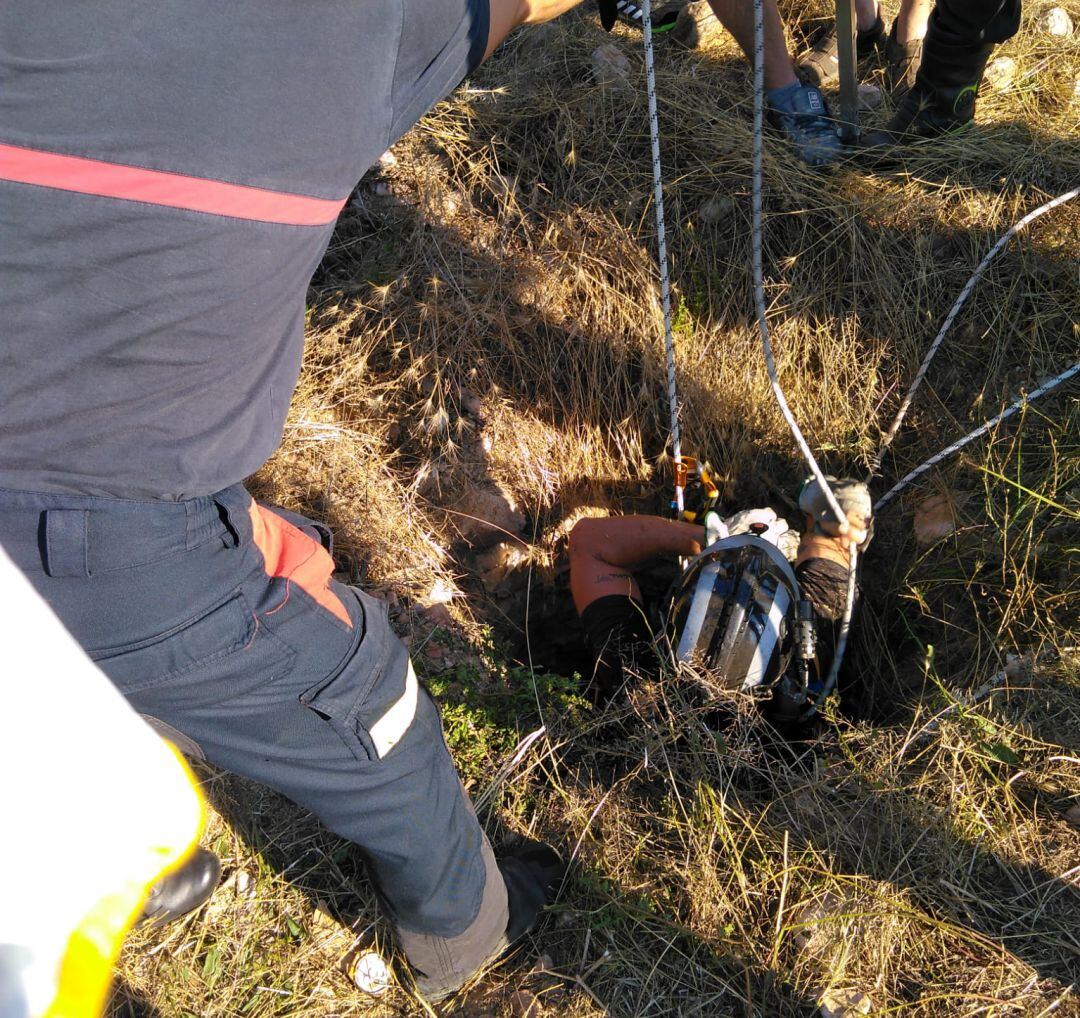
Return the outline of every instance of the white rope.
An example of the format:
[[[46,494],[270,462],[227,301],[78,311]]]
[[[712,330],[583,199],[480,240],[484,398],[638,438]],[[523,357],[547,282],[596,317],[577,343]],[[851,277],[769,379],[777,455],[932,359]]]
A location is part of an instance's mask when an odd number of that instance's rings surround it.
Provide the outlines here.
[[[664,332],[671,439],[676,482],[675,487],[675,503],[680,519],[684,508],[684,489],[679,481],[682,461],[679,407],[676,380],[676,369],[671,317],[669,268],[666,243],[655,75],[651,14],[651,0],[643,0],[641,5],[646,67],[648,110],[649,118],[659,265]]]
[[[882,457],[897,433],[918,389],[922,383],[929,367],[953,322],[977,283],[991,262],[1006,245],[1012,237],[1034,220],[1080,194],[1079,186],[1047,202],[1025,215],[1003,234],[985,256],[967,282],[952,307],[923,360],[909,389],[871,464],[871,477],[879,472]]]
[[[762,201],[764,106],[764,17],[762,0],[755,0],[755,44],[754,67],[755,100],[754,113],[752,217],[753,272],[758,325],[771,386],[785,420],[811,472],[817,480],[844,533],[847,528],[846,518],[807,443],[790,409],[778,379],[767,323],[763,271],[762,236]]]
[[[839,524],[841,534],[847,533],[848,521],[790,410],[778,378],[769,335],[764,289],[762,229],[763,139],[764,127],[764,21],[763,0],[755,0],[754,108],[752,215],[753,266],[757,320],[771,386],[785,420],[811,472],[816,479]],[[856,585],[857,545],[849,542],[849,571],[847,597],[836,648],[829,674],[815,704],[804,713],[804,717],[811,716],[835,686],[846,650],[854,608]]]
[[[1029,394],[1021,397],[999,414],[965,436],[942,450],[908,473],[881,497],[874,505],[875,513],[887,505],[905,488],[914,480],[937,464],[1013,415],[1024,406],[1044,395],[1080,373],[1080,361],[1069,368],[1045,382]]]

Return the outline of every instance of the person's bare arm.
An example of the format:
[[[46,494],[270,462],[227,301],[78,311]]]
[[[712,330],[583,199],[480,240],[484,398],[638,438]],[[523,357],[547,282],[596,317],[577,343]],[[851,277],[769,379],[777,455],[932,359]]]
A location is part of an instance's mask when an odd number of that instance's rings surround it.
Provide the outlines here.
[[[635,516],[581,519],[570,533],[569,548],[572,596],[579,615],[590,604],[602,597],[621,594],[640,600],[641,594],[631,570],[652,558],[663,555],[690,556],[700,553],[703,528],[699,525],[657,517]]]
[[[504,40],[512,29],[522,24],[537,24],[554,18],[577,5],[581,0],[490,0],[489,11],[489,33],[485,59],[487,59]]]

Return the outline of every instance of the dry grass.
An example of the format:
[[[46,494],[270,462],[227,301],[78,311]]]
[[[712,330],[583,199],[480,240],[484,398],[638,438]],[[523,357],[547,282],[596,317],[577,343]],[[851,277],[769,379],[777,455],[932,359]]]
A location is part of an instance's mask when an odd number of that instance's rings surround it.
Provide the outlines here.
[[[527,974],[535,955],[513,961],[441,1013],[506,1015],[519,985],[539,993],[538,1015],[810,1015],[826,990],[864,992],[878,1015],[1078,1015],[1080,837],[1066,812],[1080,804],[1080,570],[1080,408],[1073,385],[930,476],[878,520],[854,658],[860,681],[813,743],[785,749],[748,709],[718,737],[677,683],[641,684],[617,740],[598,738],[595,719],[561,678],[507,665],[506,644],[528,607],[540,637],[566,620],[560,552],[569,521],[582,512],[660,507],[666,494],[664,389],[640,39],[621,27],[611,41],[630,58],[630,81],[606,88],[592,80],[589,54],[603,39],[590,12],[516,34],[496,59],[396,146],[397,163],[366,179],[344,217],[311,292],[308,355],[282,449],[255,481],[261,491],[331,522],[352,574],[392,596],[421,668],[442,694],[451,743],[476,792],[520,737],[544,720],[551,728],[505,785],[490,790],[489,827],[541,833],[575,853],[575,870],[536,949],[546,951],[559,977]],[[1032,10],[1020,36],[1003,49],[1020,68],[1012,90],[980,98],[977,126],[964,137],[916,149],[888,170],[851,163],[824,174],[794,164],[777,138],[766,141],[766,259],[780,372],[795,414],[831,468],[861,472],[941,317],[992,240],[1026,210],[1074,184],[1080,160],[1080,42],[1039,35]],[[113,1015],[274,1016],[423,1014],[402,988],[375,1004],[351,989],[338,964],[358,940],[381,935],[371,894],[349,849],[277,797],[217,775],[210,794],[224,817],[212,831],[229,879],[204,913],[164,933],[133,936],[123,956]],[[692,52],[662,46],[658,74],[686,444],[717,465],[726,505],[785,501],[803,472],[768,390],[752,320],[749,232],[750,76],[730,45]],[[1079,203],[1045,217],[997,260],[957,323],[884,470],[892,478],[1077,356]],[[910,518],[918,500],[944,490],[958,503],[958,534],[926,550],[915,545]],[[511,532],[507,546],[521,548],[504,583],[480,583],[478,515]],[[1028,653],[1027,664],[974,705],[947,706],[1001,669],[1007,652]],[[533,642],[534,664],[551,666],[544,643]],[[792,19],[826,12],[814,2]]]

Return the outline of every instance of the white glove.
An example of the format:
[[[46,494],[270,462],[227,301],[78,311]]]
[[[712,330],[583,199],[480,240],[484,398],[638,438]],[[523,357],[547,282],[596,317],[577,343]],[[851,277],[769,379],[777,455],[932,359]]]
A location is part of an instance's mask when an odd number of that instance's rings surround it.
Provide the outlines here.
[[[743,510],[725,520],[730,537],[751,532],[751,527],[756,524],[766,527],[756,535],[774,544],[789,561],[794,561],[798,549],[799,535],[791,530],[786,520],[777,516],[771,508]]]
[[[872,529],[872,502],[868,487],[864,483],[848,478],[839,480],[827,474],[826,478],[838,503],[847,517],[849,530],[845,537],[861,547],[869,541]],[[799,495],[799,507],[814,521],[814,531],[833,537],[840,535],[839,524],[821,487],[814,477],[806,479]]]

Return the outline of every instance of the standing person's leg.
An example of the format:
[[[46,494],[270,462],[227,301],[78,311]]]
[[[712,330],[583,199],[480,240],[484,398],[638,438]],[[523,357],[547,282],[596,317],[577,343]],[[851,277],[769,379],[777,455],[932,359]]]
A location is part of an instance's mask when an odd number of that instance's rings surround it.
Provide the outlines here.
[[[798,80],[786,45],[785,30],[774,0],[764,0],[764,74],[770,120],[788,139],[799,158],[812,165],[825,165],[843,156],[844,150],[820,92],[814,87],[804,87]],[[754,4],[745,0],[708,0],[718,19],[732,35],[749,61],[753,63],[755,51],[754,32],[755,19]]]
[[[834,23],[829,30],[823,33],[811,49],[800,57],[797,65],[799,74],[803,81],[819,86],[839,82],[839,43],[837,27]],[[856,30],[856,54],[858,61],[867,58],[884,44],[885,34],[877,0],[855,0]]]
[[[779,14],[775,0],[764,0],[764,64],[765,86],[767,90],[783,88],[795,82],[797,77],[786,45],[785,28]],[[720,22],[733,36],[748,60],[752,63],[755,51],[754,38],[755,13],[753,3],[745,0],[710,0],[710,5]]]
[[[933,7],[933,0],[903,0],[899,11],[885,43],[887,85],[895,101],[899,102],[914,84],[922,56],[922,44],[926,31],[928,18]]]
[[[0,540],[78,640],[139,712],[159,718],[193,740],[211,762],[272,786],[317,814],[330,828],[358,845],[422,990],[435,998],[457,988],[534,920],[546,898],[557,858],[537,848],[508,863],[504,879],[462,788],[443,740],[437,709],[416,681],[406,650],[390,629],[382,602],[332,580],[333,559],[311,536],[254,503],[238,486],[210,498],[163,504],[0,492]]]
[[[895,34],[899,41],[904,42],[916,39],[922,39],[926,33],[927,22],[934,5],[934,0],[903,0],[894,23]]]
[[[992,0],[988,3],[977,0],[938,0],[928,20],[921,61],[914,84],[885,130],[866,137],[869,146],[893,145],[905,137],[931,137],[951,132],[963,127],[973,119],[976,96],[986,64],[995,44],[1005,41],[1018,31],[1021,13],[1021,0]]]

